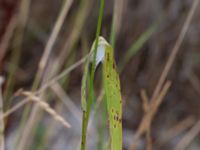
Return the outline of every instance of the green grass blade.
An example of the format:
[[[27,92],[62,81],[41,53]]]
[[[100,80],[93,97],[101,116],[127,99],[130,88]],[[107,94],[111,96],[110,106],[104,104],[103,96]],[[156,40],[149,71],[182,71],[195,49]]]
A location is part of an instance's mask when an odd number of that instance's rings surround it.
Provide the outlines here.
[[[122,102],[120,90],[120,85],[119,76],[116,70],[116,66],[112,47],[108,44],[106,45],[105,46],[105,57],[103,67],[103,74],[104,88],[106,97],[107,105],[108,117],[109,123],[110,143],[110,149],[113,150],[122,150]]]
[[[89,75],[89,62],[86,63],[86,65],[84,73],[82,85],[82,89],[81,93],[83,94],[81,98],[83,112],[82,121],[82,133],[81,146],[81,150],[86,150],[86,146],[87,130],[88,122],[90,114],[90,110],[91,104],[94,99],[94,94],[93,83],[95,70],[96,64],[96,57],[98,44],[102,21],[104,6],[104,0],[101,0],[100,3],[100,7],[98,19],[96,35],[95,45],[93,44],[92,48],[94,53],[93,54],[93,61],[91,70]],[[86,101],[86,91],[87,79],[89,76],[89,85],[88,90],[89,88],[89,94],[87,104]],[[93,48],[94,46],[94,50]]]
[[[96,61],[99,60],[103,62],[103,88],[105,92],[106,99],[109,124],[110,144],[110,149],[113,150],[121,150],[122,148],[122,102],[120,90],[120,85],[119,76],[116,70],[116,66],[114,58],[114,54],[113,49],[110,44],[107,43],[104,38],[100,37],[98,43],[97,51],[95,59],[95,64],[100,61]],[[82,142],[82,150],[85,150],[86,144],[87,123],[88,123],[89,116],[91,104],[92,95],[90,92],[91,84],[91,80],[89,80],[89,100],[91,101],[86,101],[86,92],[87,80],[89,65],[89,63],[90,59],[86,64],[83,78],[82,87],[82,105],[83,111]],[[96,41],[95,41],[92,47],[91,51],[93,55],[90,56],[94,56],[94,45]]]
[[[140,36],[131,46],[127,51],[127,53],[125,55],[123,59],[119,65],[119,72],[121,72],[122,71],[124,67],[131,58],[141,49],[144,44],[151,36],[155,31],[158,25],[158,22],[156,22],[153,24],[145,31]]]

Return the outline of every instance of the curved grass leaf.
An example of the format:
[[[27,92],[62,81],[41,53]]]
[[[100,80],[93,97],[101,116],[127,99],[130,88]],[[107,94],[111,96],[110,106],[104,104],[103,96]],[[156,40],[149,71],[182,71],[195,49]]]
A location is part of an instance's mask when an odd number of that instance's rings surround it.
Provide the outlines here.
[[[120,83],[118,74],[116,70],[116,66],[114,58],[113,49],[110,44],[108,44],[104,38],[101,36],[98,40],[98,45],[95,60],[96,67],[101,61],[103,64],[103,90],[104,88],[107,103],[107,107],[109,124],[110,144],[110,149],[113,150],[121,150],[122,148],[122,103],[120,89]],[[82,99],[83,118],[82,141],[82,149],[85,149],[86,141],[86,125],[88,121],[91,103],[90,101],[86,101],[87,86],[89,71],[89,64],[91,60],[88,60],[85,65],[84,76],[83,75],[82,86],[82,91],[81,89]],[[93,58],[94,52],[94,46],[96,42],[97,41],[95,41],[91,49],[91,58]],[[89,93],[90,91],[90,87],[88,91]],[[88,94],[89,96],[92,94],[88,93]],[[91,86],[90,83],[89,86]]]

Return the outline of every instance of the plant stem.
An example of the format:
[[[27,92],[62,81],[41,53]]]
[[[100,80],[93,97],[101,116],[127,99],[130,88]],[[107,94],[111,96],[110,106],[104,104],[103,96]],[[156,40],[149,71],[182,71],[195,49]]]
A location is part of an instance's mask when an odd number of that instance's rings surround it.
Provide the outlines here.
[[[103,12],[104,8],[104,0],[101,0],[100,3],[100,7],[98,19],[96,35],[95,47],[94,52],[92,66],[90,74],[89,83],[89,95],[87,105],[87,110],[85,111],[83,111],[83,115],[82,120],[83,118],[82,127],[82,133],[81,146],[81,150],[86,150],[86,146],[87,130],[88,122],[90,114],[90,111],[92,100],[94,100],[94,92],[93,85],[95,69],[96,57],[98,44],[98,40],[100,33],[102,21]]]

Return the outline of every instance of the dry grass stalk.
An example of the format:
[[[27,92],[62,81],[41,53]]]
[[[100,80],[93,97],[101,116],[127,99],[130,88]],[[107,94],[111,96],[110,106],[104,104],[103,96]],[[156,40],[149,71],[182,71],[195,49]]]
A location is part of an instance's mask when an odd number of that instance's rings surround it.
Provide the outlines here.
[[[43,101],[38,97],[33,94],[34,93],[28,92],[22,92],[23,96],[24,95],[28,97],[16,105],[14,106],[3,114],[1,116],[0,114],[0,119],[2,119],[6,117],[12,113],[16,111],[20,108],[25,104],[29,102],[30,102],[30,100],[34,101],[35,102],[47,112],[51,115],[52,115],[54,119],[62,123],[65,127],[70,128],[70,124],[66,121],[65,122],[64,118],[59,115],[56,111],[51,108],[50,107],[47,103]]]
[[[22,47],[25,30],[26,25],[28,20],[30,4],[30,0],[21,0],[19,6],[19,11],[16,15],[16,26],[14,38],[12,39],[12,43],[10,61],[8,68],[9,72],[8,76],[6,80],[8,80],[5,82],[7,82],[4,94],[4,98],[7,102],[4,105],[5,108],[8,108],[10,104],[10,102],[8,98],[12,95],[13,89],[13,87],[15,83],[15,79],[16,71],[20,61],[21,51],[22,53]]]
[[[69,11],[70,6],[71,7],[73,0],[65,0],[65,2],[62,9],[61,10],[56,22],[50,36],[46,45],[44,51],[43,55],[39,64],[39,72],[43,72],[44,71],[44,67],[46,67],[47,61],[49,57],[50,53],[51,54],[53,47],[54,44],[60,31],[66,17]]]
[[[140,93],[141,98],[142,102],[143,110],[145,114],[149,111],[148,110],[150,107],[148,100],[148,97],[146,92],[143,88]],[[151,126],[148,126],[145,136],[146,136],[146,140],[147,144],[146,149],[148,150],[152,150],[152,146],[151,131]]]
[[[173,138],[187,129],[192,126],[195,122],[195,118],[192,116],[190,116],[186,118],[179,122],[174,126],[171,128],[160,137],[159,138],[157,142],[158,144],[159,142],[161,146],[162,145],[169,141]]]
[[[50,119],[52,120],[49,120],[48,127],[46,130],[44,136],[43,134],[43,138],[39,146],[37,147],[45,147],[45,145],[48,145],[50,140],[54,137],[56,131],[55,128],[56,130],[58,126],[56,125],[58,125],[56,121],[54,119]],[[56,110],[57,113],[61,114],[61,111],[62,113],[64,106],[63,108],[63,104],[58,102],[59,103],[55,103],[54,110]]]
[[[58,82],[57,82],[51,86],[52,91],[56,94],[65,106],[74,116],[78,121],[80,124],[81,122],[81,112],[73,102],[70,97],[66,94],[62,87],[60,86]]]
[[[31,141],[30,138],[31,139],[30,135],[32,130],[29,129],[34,128],[34,124],[38,121],[39,121],[39,115],[37,116],[38,111],[39,111],[39,108],[38,107],[34,107],[32,111],[31,115],[27,123],[27,125],[24,130],[22,134],[23,134],[18,149],[21,150],[26,147],[24,146],[27,144],[26,139],[29,139],[29,141]],[[79,60],[79,61],[72,65],[68,68],[63,71],[63,72],[58,75],[54,77],[53,78],[42,85],[39,90],[34,93],[35,94],[40,94],[44,93],[45,90],[51,85],[55,83],[60,79],[73,70],[83,63],[90,55],[89,53],[88,55],[87,55],[83,58]],[[36,116],[38,118],[34,117]]]
[[[47,81],[43,81],[46,79],[47,80],[57,73],[57,72],[60,69],[55,68],[56,67],[60,68],[59,67],[55,65],[53,66],[55,66],[53,71],[55,72],[49,74],[47,71],[45,75],[45,67],[47,66],[47,62],[50,54],[51,54],[52,49],[58,34],[60,30],[65,18],[72,3],[72,0],[65,0],[65,2],[64,6],[61,10],[60,15],[59,15],[53,30],[48,42],[46,46],[42,57],[39,64],[39,68],[37,73],[35,82],[33,86],[33,87],[37,87],[43,75],[43,80],[42,84]],[[39,109],[35,106],[32,111],[30,117],[27,122],[27,124],[23,133],[22,134],[22,139],[19,145],[19,149],[22,150],[23,150],[26,142],[26,139],[29,139],[29,141],[31,141],[30,138],[31,136],[31,130],[29,129],[34,128],[34,127],[37,123],[39,120],[40,115],[39,114]],[[61,57],[65,56],[66,55],[61,55]],[[58,58],[59,61],[62,58]],[[62,66],[61,63],[60,66]],[[56,64],[58,63],[53,63]],[[56,71],[54,70],[58,70]]]
[[[35,93],[39,94],[43,92],[49,87],[56,83],[56,82],[68,74],[73,70],[82,64],[87,60],[90,55],[91,54],[87,54],[87,55],[72,65],[64,70],[63,72],[56,76],[51,79],[42,85],[38,91]]]
[[[4,120],[2,117],[0,120],[0,150],[5,150],[5,146],[4,133]],[[0,117],[3,113],[3,104],[2,89],[1,90],[2,86],[2,85],[4,81],[4,78],[0,76]]]
[[[12,114],[12,113],[16,111],[24,105],[29,102],[31,101],[27,98],[25,99],[24,99],[20,102],[11,108],[6,111],[5,113],[0,116],[0,119],[5,118]]]
[[[200,81],[198,77],[194,74],[194,73],[193,71],[189,77],[189,80],[194,89],[197,93],[199,96],[200,94]]]
[[[116,0],[114,4],[114,24],[116,28],[115,27],[116,31],[116,33],[117,35],[119,31],[121,26],[123,13],[125,6],[127,2],[127,0]]]
[[[162,90],[156,99],[152,101],[150,101],[149,108],[147,112],[144,116],[135,135],[133,139],[133,144],[131,145],[131,149],[134,150],[136,149],[139,138],[146,132],[147,132],[150,127],[151,124],[154,116],[156,113],[164,97],[169,89],[170,85],[171,87],[171,82],[169,81],[167,81]]]
[[[40,108],[38,104],[37,106],[33,106],[33,108],[26,124],[23,131],[22,130],[22,135],[20,139],[19,145],[17,149],[18,150],[25,150],[27,146],[28,147],[29,146],[32,140],[33,136],[32,136],[34,129],[35,126],[36,128],[36,123],[39,122],[40,117],[42,113]],[[41,95],[40,95],[41,97],[43,96]],[[28,141],[26,140],[29,139]]]
[[[153,147],[151,135],[151,127],[149,126],[146,132],[146,136],[147,144],[146,149],[148,150],[152,150]]]
[[[22,139],[20,145],[22,145],[17,148],[20,150],[22,150],[22,147],[26,148],[25,147],[26,143],[24,139],[29,139],[29,141],[31,141],[30,138],[31,138],[30,135],[32,130],[29,129],[33,129],[35,125],[34,124],[39,121],[39,115],[38,113],[39,109],[38,107],[34,107],[31,113],[31,116],[30,116],[26,126],[23,132],[23,135],[21,139]],[[57,76],[53,78],[49,81],[46,81],[46,83],[44,83],[40,89],[36,92],[35,93],[36,95],[44,93],[44,90],[48,88],[51,85],[55,83],[60,79],[77,67],[83,63],[88,57],[90,55],[86,55],[86,56],[74,64],[69,67],[70,68],[65,69],[62,73]]]
[[[56,65],[57,70],[54,72],[57,73],[64,64],[66,62],[66,58],[68,57],[77,41],[80,36],[82,30],[87,17],[89,13],[92,2],[91,0],[83,0],[85,1],[80,1],[80,4],[79,9],[76,16],[74,23],[71,29],[70,28],[70,33],[68,38],[65,43],[66,43],[63,47],[58,57],[56,62],[59,62]]]
[[[187,147],[194,139],[200,132],[200,119],[186,134],[180,141],[175,148],[175,150],[183,150],[187,148]]]
[[[143,88],[140,93],[140,95],[142,102],[143,109],[145,113],[147,113],[149,108],[149,106],[148,97],[146,92]]]
[[[85,57],[81,59],[77,62],[69,67],[70,68],[65,69],[62,73],[57,76],[56,76],[49,81],[45,84],[37,91],[33,94],[39,94],[43,92],[49,87],[51,86],[63,77],[73,70],[79,66],[87,59],[89,55],[86,55]],[[20,108],[25,104],[30,101],[28,98],[24,98],[21,102],[14,106],[10,109],[5,112],[1,117],[0,115],[0,119],[3,118],[7,117],[8,116]],[[16,94],[16,95],[20,95],[18,94],[20,93]]]
[[[38,105],[39,106],[45,110],[47,112],[57,121],[63,124],[66,128],[70,128],[71,127],[69,123],[61,116],[53,109],[49,106],[49,104],[43,101],[38,97],[34,95],[32,94],[34,93],[28,92],[22,92],[22,94],[26,96],[31,100],[37,103]]]
[[[132,145],[131,149],[136,149],[138,140],[145,132],[147,132],[151,124],[153,118],[165,95],[169,88],[171,83],[169,82],[168,82],[163,86],[163,83],[164,83],[172,65],[175,59],[180,47],[182,43],[189,26],[192,19],[194,13],[198,5],[199,1],[200,0],[194,0],[193,4],[189,12],[187,17],[180,34],[172,50],[172,52],[169,57],[163,71],[157,84],[151,99],[149,110],[145,115],[139,127],[135,136],[134,137],[135,143],[133,144]],[[161,91],[162,85],[163,87],[163,88]],[[157,94],[161,93],[160,94],[160,95]]]
[[[151,100],[154,100],[157,96],[161,89],[163,84],[164,83],[172,65],[176,57],[176,56],[180,49],[180,47],[183,41],[190,24],[195,11],[198,5],[199,1],[200,0],[194,0],[191,8],[189,12],[185,22],[182,29],[176,42],[169,57],[162,73],[157,84],[152,97]]]
[[[52,53],[53,47],[54,44],[60,31],[66,17],[69,11],[69,9],[73,1],[74,0],[65,0],[65,2],[60,12],[58,17],[51,34],[47,43],[45,47],[44,52],[41,59],[39,63],[39,67],[37,72],[33,86],[33,90],[35,90],[38,86],[43,76],[43,78],[44,79],[49,79],[49,78],[48,72],[44,78],[43,75],[44,75],[45,71],[45,67],[47,67],[47,63],[50,55]],[[25,146],[28,138],[30,142],[31,134],[31,132],[34,127],[39,120],[39,110],[38,106],[34,106],[34,107],[29,118],[25,127],[25,128],[22,133],[22,137],[19,144],[19,148],[17,148],[21,150],[25,149]],[[48,77],[46,77],[47,75]],[[32,130],[29,130],[30,129]]]
[[[115,46],[116,38],[120,30],[121,25],[122,21],[121,22],[122,18],[124,9],[127,3],[127,0],[115,0],[114,3],[113,16],[112,20],[112,24],[110,38],[110,42],[114,49]]]
[[[6,30],[4,35],[1,41],[0,46],[0,64],[5,55],[10,41],[14,31],[17,25],[17,19],[15,14],[11,19]]]

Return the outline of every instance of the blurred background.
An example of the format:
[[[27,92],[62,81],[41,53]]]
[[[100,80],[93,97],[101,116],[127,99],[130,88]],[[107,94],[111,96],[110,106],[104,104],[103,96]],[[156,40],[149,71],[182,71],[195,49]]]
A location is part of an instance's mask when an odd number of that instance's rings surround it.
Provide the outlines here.
[[[177,149],[200,150],[200,144],[200,64],[200,13],[199,0],[110,0],[105,2],[101,31],[101,35],[114,46],[115,58],[120,76],[123,105],[123,150],[143,149],[152,150],[161,150]],[[0,103],[1,115],[23,101],[23,96],[16,94],[21,89],[36,92],[53,78],[59,76],[65,69],[69,72],[66,74],[38,94],[72,126],[67,128],[53,118],[36,104],[29,102],[10,114],[0,121],[0,141],[5,141],[5,150],[79,150],[80,146],[82,115],[81,104],[81,83],[84,65],[83,60],[81,64],[70,70],[71,65],[75,64],[87,55],[95,38],[99,12],[100,0],[0,0],[0,76],[5,82],[1,82]],[[105,107],[101,92],[101,66],[96,70],[95,81],[95,94],[97,98],[91,113],[88,134],[87,150],[104,150],[108,142],[108,122],[106,118]],[[169,68],[164,74],[164,79],[159,88],[158,83],[166,64],[169,64]],[[157,94],[154,90],[158,87]]]

